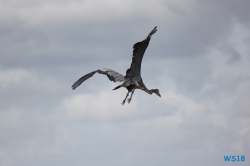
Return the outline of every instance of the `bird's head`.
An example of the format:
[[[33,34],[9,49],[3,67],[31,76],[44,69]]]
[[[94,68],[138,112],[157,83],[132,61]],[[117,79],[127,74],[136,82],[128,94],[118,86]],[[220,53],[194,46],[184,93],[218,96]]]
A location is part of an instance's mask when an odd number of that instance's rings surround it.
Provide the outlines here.
[[[157,96],[161,97],[160,93],[158,89],[152,89],[151,91],[157,95]]]

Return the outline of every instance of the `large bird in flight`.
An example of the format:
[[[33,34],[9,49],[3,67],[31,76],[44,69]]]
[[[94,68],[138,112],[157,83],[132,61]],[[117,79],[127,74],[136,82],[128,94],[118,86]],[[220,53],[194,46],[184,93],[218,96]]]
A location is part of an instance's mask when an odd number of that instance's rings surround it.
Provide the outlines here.
[[[135,44],[134,43],[133,50],[132,62],[129,69],[127,69],[126,74],[125,76],[113,70],[105,68],[101,68],[85,75],[75,82],[72,86],[73,90],[77,88],[80,84],[91,77],[97,72],[97,73],[107,75],[108,79],[115,82],[117,81],[119,82],[123,82],[122,84],[114,88],[113,90],[115,90],[121,87],[125,87],[128,91],[126,96],[122,103],[120,104],[124,105],[126,98],[129,104],[132,99],[135,89],[140,89],[146,92],[151,95],[153,93],[154,93],[160,97],[162,97],[161,96],[158,89],[152,89],[150,90],[145,86],[141,77],[141,64],[143,56],[149,44],[152,35],[157,31],[157,27],[155,27],[149,34],[146,38],[146,39],[142,41]],[[131,92],[131,96],[127,99],[127,96],[128,98],[130,92]]]

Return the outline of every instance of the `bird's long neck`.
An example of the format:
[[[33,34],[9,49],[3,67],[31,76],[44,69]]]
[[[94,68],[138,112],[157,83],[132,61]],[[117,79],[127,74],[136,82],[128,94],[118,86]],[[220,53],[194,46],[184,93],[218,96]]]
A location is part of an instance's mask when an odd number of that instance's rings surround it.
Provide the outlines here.
[[[147,94],[152,94],[153,93],[152,90],[150,90],[145,87],[143,88],[145,88],[145,92],[149,93]]]
[[[153,89],[150,90],[148,89],[147,88],[144,84],[141,86],[141,89],[145,91],[146,92],[151,95],[153,93]]]
[[[153,93],[153,89],[149,90],[144,84],[142,80],[141,83],[140,89],[141,89],[151,95]]]

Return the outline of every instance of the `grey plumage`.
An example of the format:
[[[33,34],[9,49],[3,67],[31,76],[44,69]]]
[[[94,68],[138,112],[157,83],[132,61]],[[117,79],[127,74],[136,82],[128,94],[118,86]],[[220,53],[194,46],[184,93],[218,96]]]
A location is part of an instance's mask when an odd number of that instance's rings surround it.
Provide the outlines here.
[[[140,89],[144,91],[149,94],[150,94],[154,93],[160,97],[162,97],[161,96],[158,89],[150,89],[152,90],[147,89],[142,80],[141,75],[141,64],[143,57],[144,54],[149,44],[152,35],[157,31],[157,27],[155,27],[149,34],[146,38],[146,39],[140,42],[137,42],[133,47],[133,51],[132,62],[129,69],[127,69],[126,74],[125,76],[113,70],[105,68],[102,68],[95,71],[89,73],[85,75],[75,82],[72,86],[73,90],[77,88],[80,84],[91,77],[97,72],[97,73],[107,75],[110,81],[117,82],[123,82],[122,84],[113,89],[114,90],[121,88],[119,87],[123,87],[127,88],[128,92],[125,98],[122,103],[123,104],[124,104],[130,92],[131,92],[131,96],[128,100],[128,104],[132,99],[132,97],[134,93],[135,89]]]
[[[83,82],[91,77],[97,72],[97,73],[107,75],[107,77],[108,77],[110,81],[117,82],[115,81],[121,82],[125,80],[124,76],[121,74],[117,72],[110,69],[104,68],[100,68],[102,69],[99,69],[95,71],[89,73],[85,75],[78,80],[72,85],[72,89],[74,90],[75,89]]]
[[[141,64],[143,57],[144,54],[147,48],[150,41],[152,35],[157,31],[157,27],[155,27],[149,34],[146,39],[140,42],[135,43],[133,47],[133,52],[132,61],[131,65],[129,69],[127,69],[126,76],[126,78],[132,77],[135,74],[140,75],[141,69]]]

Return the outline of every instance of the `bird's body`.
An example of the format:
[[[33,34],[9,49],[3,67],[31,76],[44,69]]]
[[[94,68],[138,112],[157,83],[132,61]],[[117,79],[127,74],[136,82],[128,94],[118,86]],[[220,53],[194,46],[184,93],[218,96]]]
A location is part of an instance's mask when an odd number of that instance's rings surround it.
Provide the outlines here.
[[[125,87],[128,91],[128,92],[125,98],[122,103],[123,104],[124,104],[130,92],[131,92],[131,96],[128,100],[128,104],[132,99],[133,94],[135,90],[136,89],[140,89],[150,94],[154,93],[160,97],[162,97],[161,96],[158,89],[153,89],[149,90],[144,84],[141,77],[141,64],[143,56],[147,48],[150,41],[152,35],[157,31],[156,26],[149,34],[146,39],[142,41],[135,44],[134,43],[133,49],[133,53],[132,62],[130,68],[126,70],[126,75],[124,76],[121,74],[117,72],[110,69],[105,68],[101,68],[97,70],[87,74],[82,77],[72,85],[72,89],[74,90],[76,88],[83,82],[94,75],[96,72],[100,74],[105,74],[112,81],[116,82],[116,81],[120,82],[124,82],[122,84],[113,89],[114,90],[118,89],[121,87]]]

